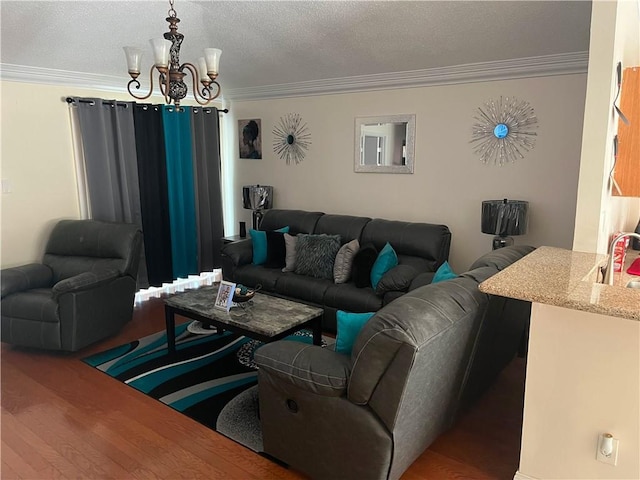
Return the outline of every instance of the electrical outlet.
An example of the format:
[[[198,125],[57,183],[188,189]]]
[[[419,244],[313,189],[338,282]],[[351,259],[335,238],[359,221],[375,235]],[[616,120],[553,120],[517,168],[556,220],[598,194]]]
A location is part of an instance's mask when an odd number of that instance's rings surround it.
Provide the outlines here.
[[[612,437],[612,450],[611,455],[607,456],[602,453],[603,445],[605,434],[603,434],[598,437],[597,452],[596,459],[601,462],[616,466],[617,464],[619,445],[619,440]]]

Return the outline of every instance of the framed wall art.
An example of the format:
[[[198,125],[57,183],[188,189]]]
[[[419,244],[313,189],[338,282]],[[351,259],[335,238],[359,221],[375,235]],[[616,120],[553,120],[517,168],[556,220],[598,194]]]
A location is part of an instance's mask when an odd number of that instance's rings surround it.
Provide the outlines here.
[[[239,157],[242,159],[262,159],[261,124],[261,119],[246,119],[244,120],[238,120]]]
[[[497,100],[489,100],[483,107],[479,107],[474,118],[476,122],[472,128],[472,138],[471,142],[474,146],[474,152],[479,155],[483,163],[502,166],[509,163],[514,163],[516,159],[524,159],[524,154],[534,148],[537,135],[536,131],[538,120],[533,108],[528,102],[519,100],[514,97],[501,97]]]

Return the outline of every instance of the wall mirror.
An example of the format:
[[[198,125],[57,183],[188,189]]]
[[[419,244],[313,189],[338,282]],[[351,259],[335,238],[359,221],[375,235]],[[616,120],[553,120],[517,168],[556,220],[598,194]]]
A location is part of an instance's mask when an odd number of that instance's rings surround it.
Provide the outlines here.
[[[415,119],[415,115],[390,115],[386,116],[366,117],[356,117],[355,124],[355,172],[380,173],[413,173],[414,167]]]

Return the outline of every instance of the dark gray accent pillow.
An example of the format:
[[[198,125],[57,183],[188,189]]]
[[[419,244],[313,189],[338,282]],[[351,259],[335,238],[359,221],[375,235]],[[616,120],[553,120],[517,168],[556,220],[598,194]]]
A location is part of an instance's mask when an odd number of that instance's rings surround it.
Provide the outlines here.
[[[295,272],[296,274],[333,280],[333,273],[336,256],[341,246],[340,239],[340,235],[327,235],[297,234]]]
[[[398,265],[385,273],[379,282],[375,290],[376,295],[381,296],[390,291],[397,291],[406,292],[411,284],[412,281],[418,274],[417,270],[408,265]]]

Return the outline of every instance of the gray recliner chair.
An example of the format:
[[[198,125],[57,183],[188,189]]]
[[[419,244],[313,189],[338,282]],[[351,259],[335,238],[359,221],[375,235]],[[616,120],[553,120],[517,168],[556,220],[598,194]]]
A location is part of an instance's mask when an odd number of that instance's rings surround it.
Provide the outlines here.
[[[1,340],[9,344],[53,350],[74,351],[114,334],[132,318],[137,274],[142,245],[142,233],[138,225],[102,222],[91,220],[61,220],[53,229],[47,243],[42,263],[36,263],[1,270]]]

